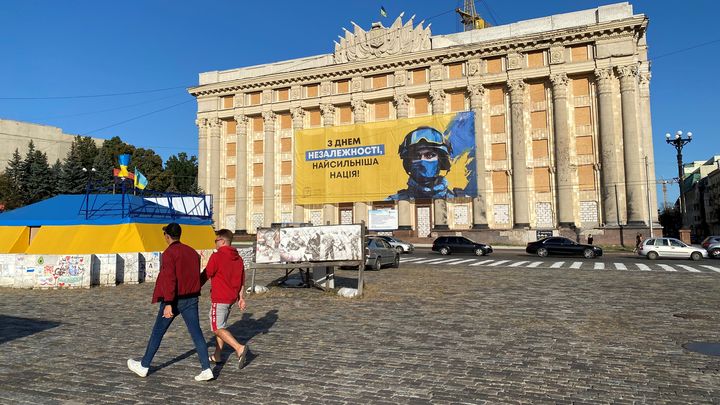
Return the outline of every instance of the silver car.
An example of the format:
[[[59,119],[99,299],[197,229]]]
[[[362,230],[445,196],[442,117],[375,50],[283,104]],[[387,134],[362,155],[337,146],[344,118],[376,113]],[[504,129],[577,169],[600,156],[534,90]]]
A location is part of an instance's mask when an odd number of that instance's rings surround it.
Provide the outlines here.
[[[378,237],[367,237],[366,250],[366,267],[368,266],[375,270],[379,270],[384,265],[390,265],[391,267],[398,268],[400,261],[400,255],[395,248],[394,248],[386,241]]]
[[[713,258],[718,259],[720,258],[720,242],[716,242],[709,245],[706,249],[707,253],[708,253],[709,257]]]
[[[644,241],[638,251],[638,255],[645,256],[652,261],[658,258],[672,258],[691,259],[696,261],[708,257],[707,251],[703,249],[687,245],[678,239],[662,237],[660,238],[651,238]]]
[[[381,235],[377,236],[377,237],[381,238],[387,242],[400,253],[412,253],[414,250],[414,246],[412,243],[406,242],[391,236]]]

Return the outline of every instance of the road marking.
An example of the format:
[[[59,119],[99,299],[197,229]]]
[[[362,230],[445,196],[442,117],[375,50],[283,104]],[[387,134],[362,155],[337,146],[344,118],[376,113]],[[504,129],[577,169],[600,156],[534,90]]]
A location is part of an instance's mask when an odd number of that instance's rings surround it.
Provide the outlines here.
[[[673,272],[677,271],[677,270],[670,266],[665,264],[659,264],[660,267],[666,271],[669,271]]]
[[[619,270],[627,270],[627,267],[622,263],[614,263],[616,269]]]
[[[462,260],[455,263],[453,263],[453,265],[457,265],[462,263],[473,262],[477,260],[475,259],[465,259],[467,260]]]
[[[527,266],[525,267],[533,268],[537,267],[544,262],[540,261],[537,261],[539,262],[534,262],[530,264]]]
[[[580,269],[582,265],[582,262],[576,261],[575,263],[574,261],[570,267],[570,268],[575,269]]]
[[[690,272],[700,272],[700,270],[698,270],[690,266],[684,265],[677,265],[680,267]]]
[[[529,263],[529,261],[520,261],[518,262],[514,262],[507,266],[509,267],[518,267],[524,264]]]
[[[501,260],[494,263],[489,264],[488,266],[498,266],[505,263],[510,262],[510,260]]]
[[[563,261],[559,261],[561,262],[556,262],[551,265],[550,268],[559,268],[563,266],[565,262]]]
[[[415,264],[426,264],[435,263],[447,260],[448,259],[443,258],[441,259],[431,259],[427,260],[427,259],[415,262]]]
[[[478,266],[484,264],[493,262],[493,260],[485,260],[475,263],[469,265],[472,266]]]
[[[604,270],[605,268],[605,264],[601,262],[596,262],[594,265],[594,269],[597,270]]]
[[[720,273],[720,268],[719,268],[712,266],[706,265],[702,265],[700,266],[716,272]]]
[[[453,259],[440,263],[443,264],[458,264],[455,262],[463,261],[463,259]]]
[[[401,258],[401,262],[405,263],[407,262],[411,262],[423,259],[420,257],[416,257],[414,258]]]
[[[648,266],[644,264],[640,263],[636,263],[636,265],[640,270],[645,271],[651,271],[651,268]]]

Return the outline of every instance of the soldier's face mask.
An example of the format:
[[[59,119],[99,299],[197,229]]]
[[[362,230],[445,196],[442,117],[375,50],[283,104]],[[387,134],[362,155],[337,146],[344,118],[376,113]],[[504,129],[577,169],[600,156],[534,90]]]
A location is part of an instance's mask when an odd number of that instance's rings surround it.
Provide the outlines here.
[[[411,175],[417,182],[421,183],[425,183],[437,177],[439,173],[439,162],[437,159],[433,160],[416,160],[411,163]]]

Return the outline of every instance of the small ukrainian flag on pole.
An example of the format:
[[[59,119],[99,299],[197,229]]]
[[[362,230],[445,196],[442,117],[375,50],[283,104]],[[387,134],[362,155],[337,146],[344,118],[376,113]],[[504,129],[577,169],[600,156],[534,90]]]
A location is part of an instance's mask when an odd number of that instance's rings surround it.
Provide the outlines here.
[[[387,13],[385,9],[381,5],[380,12],[381,16],[383,17],[387,17]]]
[[[148,182],[147,178],[136,168],[135,167],[134,185],[136,188],[141,190],[145,189],[148,183]]]

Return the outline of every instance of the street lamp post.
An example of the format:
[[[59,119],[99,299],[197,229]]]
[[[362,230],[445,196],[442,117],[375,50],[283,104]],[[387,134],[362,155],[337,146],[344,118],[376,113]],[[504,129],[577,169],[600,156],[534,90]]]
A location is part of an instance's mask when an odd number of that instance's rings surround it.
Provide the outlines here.
[[[686,211],[685,197],[683,193],[683,167],[682,150],[685,145],[692,141],[692,132],[687,132],[687,137],[683,139],[683,132],[678,130],[673,138],[670,133],[666,133],[666,143],[674,146],[677,152],[678,177],[678,181],[680,193],[680,208],[681,218],[683,218]]]

